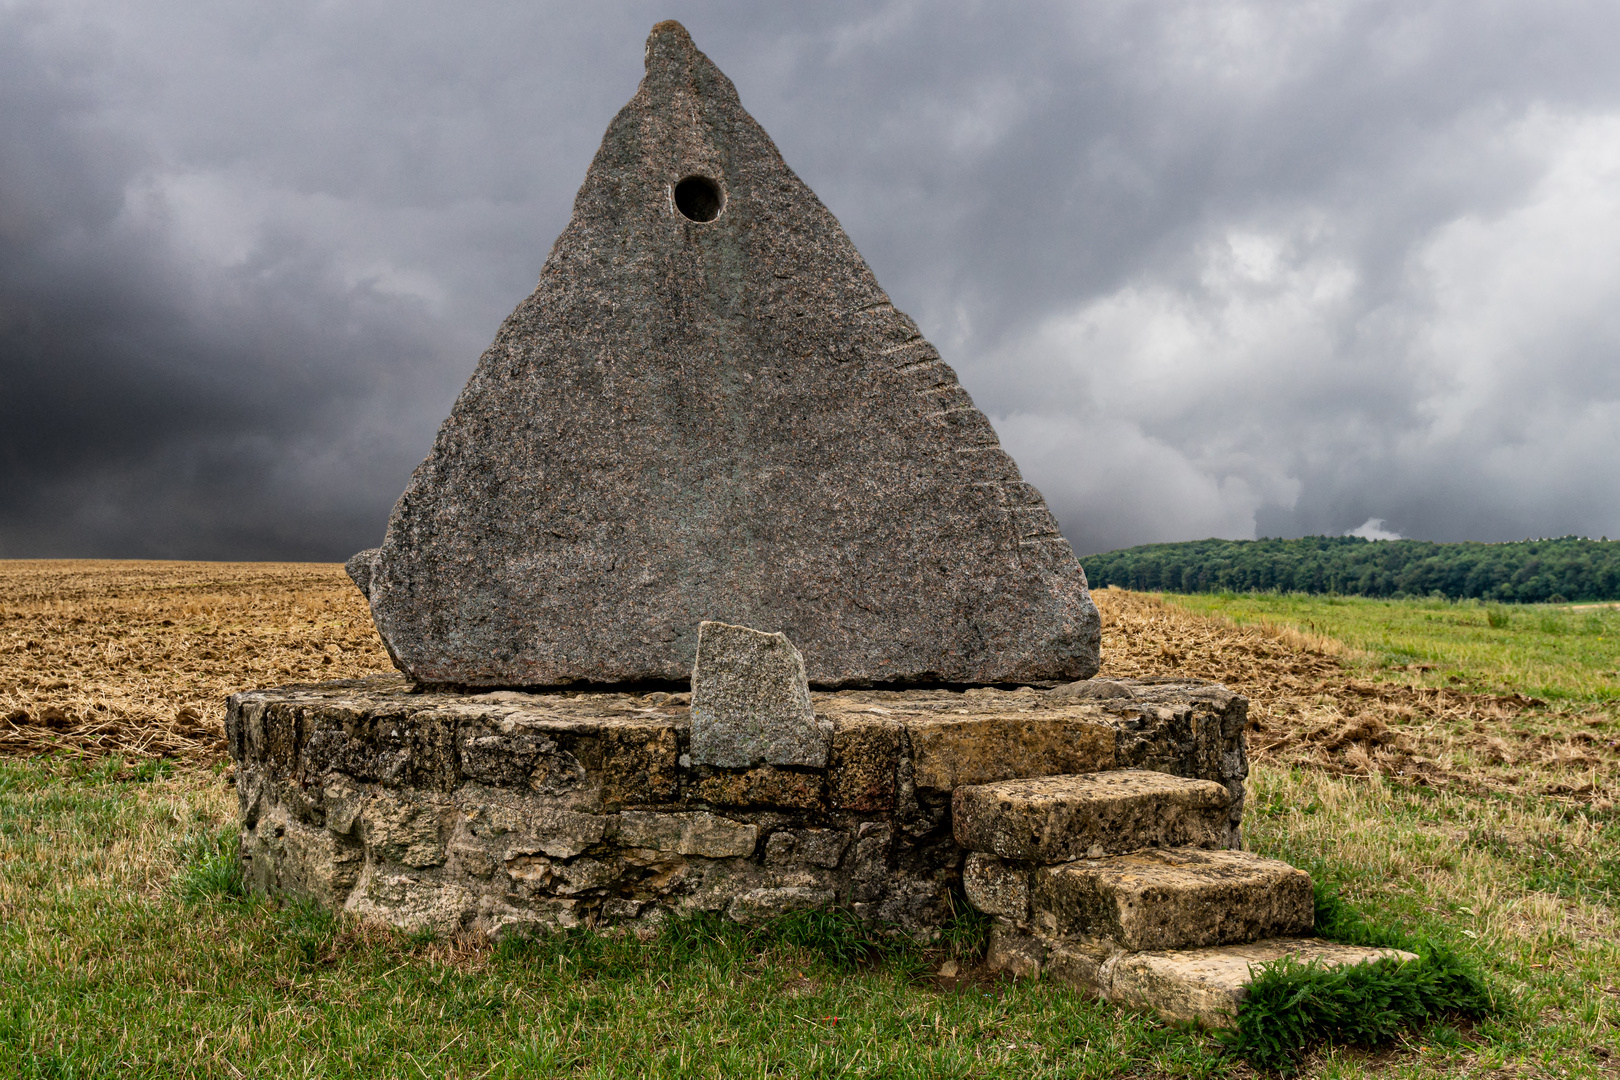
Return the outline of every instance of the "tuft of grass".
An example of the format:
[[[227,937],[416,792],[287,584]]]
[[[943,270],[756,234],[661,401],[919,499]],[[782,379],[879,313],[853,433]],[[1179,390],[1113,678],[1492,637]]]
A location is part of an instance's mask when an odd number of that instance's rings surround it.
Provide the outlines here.
[[[1406,963],[1392,957],[1358,965],[1333,968],[1287,958],[1258,967],[1233,1029],[1222,1041],[1256,1068],[1288,1072],[1296,1066],[1299,1051],[1311,1043],[1327,1040],[1364,1047],[1386,1042],[1405,1029],[1447,1016],[1483,1017],[1492,1011],[1491,1001],[1477,975],[1448,953],[1436,950]]]
[[[992,917],[974,909],[963,896],[956,896],[952,915],[940,931],[939,944],[948,959],[954,959],[964,966],[976,963],[984,957],[988,945],[989,933],[993,921]]]
[[[1414,936],[1392,925],[1375,925],[1344,898],[1322,866],[1314,867],[1315,935],[1330,941],[1357,946],[1401,949],[1418,954],[1414,962],[1390,958],[1337,969],[1289,958],[1258,966],[1233,1030],[1221,1037],[1228,1047],[1257,1068],[1291,1072],[1301,1050],[1313,1043],[1327,1041],[1366,1047],[1388,1041],[1405,1030],[1450,1017],[1483,1018],[1503,1011],[1480,970],[1445,944],[1427,936]]]
[[[174,891],[181,900],[191,904],[223,899],[238,899],[246,895],[240,856],[240,831],[235,825],[227,825],[217,830],[193,834],[175,845],[183,865],[173,878]]]

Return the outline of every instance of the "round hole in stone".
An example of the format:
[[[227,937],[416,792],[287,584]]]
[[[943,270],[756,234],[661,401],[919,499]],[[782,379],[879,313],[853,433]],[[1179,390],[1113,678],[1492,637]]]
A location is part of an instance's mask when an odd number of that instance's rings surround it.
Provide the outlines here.
[[[710,178],[698,174],[681,179],[674,187],[674,199],[676,207],[684,217],[696,222],[711,222],[718,217],[724,205],[724,196],[718,184]]]

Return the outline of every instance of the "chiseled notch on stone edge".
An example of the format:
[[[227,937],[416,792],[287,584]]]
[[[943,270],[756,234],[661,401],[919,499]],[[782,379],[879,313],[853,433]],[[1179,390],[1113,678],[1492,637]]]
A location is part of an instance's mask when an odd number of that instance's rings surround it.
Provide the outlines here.
[[[690,756],[693,764],[743,769],[761,764],[826,768],[832,729],[814,716],[803,657],[784,634],[763,632],[715,621],[701,622],[692,679]]]

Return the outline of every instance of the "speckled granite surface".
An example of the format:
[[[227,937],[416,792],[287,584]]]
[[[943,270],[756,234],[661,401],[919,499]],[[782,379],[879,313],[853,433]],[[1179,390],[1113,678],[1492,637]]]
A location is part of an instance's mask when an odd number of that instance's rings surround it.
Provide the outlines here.
[[[382,547],[351,562],[400,669],[422,682],[481,687],[687,680],[703,619],[784,632],[801,651],[813,686],[1006,683],[1087,678],[1098,668],[1099,620],[1080,567],[1038,492],[1026,483],[950,368],[885,294],[837,221],[788,167],[727,80],[676,23],[659,23],[647,44],[646,79],[611,124],[534,292],[504,323],[396,507]]]

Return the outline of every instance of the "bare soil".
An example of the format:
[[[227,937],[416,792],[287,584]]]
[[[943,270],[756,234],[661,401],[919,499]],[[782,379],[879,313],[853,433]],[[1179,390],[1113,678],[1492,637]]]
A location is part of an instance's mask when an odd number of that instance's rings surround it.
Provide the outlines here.
[[[239,690],[392,671],[363,599],[337,564],[62,561],[0,561],[0,754],[31,755],[55,751],[215,760],[223,756],[224,699]],[[1251,699],[1250,755],[1260,762],[1347,774],[1376,774],[1439,786],[1523,790],[1600,805],[1616,798],[1620,763],[1615,718],[1600,710],[1552,710],[1531,698],[1410,685],[1368,668],[1336,641],[1277,627],[1233,624],[1183,610],[1154,596],[1109,588],[1094,593],[1104,617],[1103,676],[1183,675],[1223,682]]]
[[[1620,793],[1620,721],[1603,707],[1549,708],[1544,702],[1517,694],[1495,695],[1416,685],[1401,671],[1376,671],[1341,643],[1288,628],[1254,624],[1240,626],[1182,609],[1153,595],[1108,588],[1093,593],[1103,616],[1103,675],[1130,676],[1177,674],[1219,681],[1250,698],[1250,759],[1271,765],[1308,767],[1343,775],[1377,774],[1414,783],[1471,790],[1527,791],[1609,809]]]

